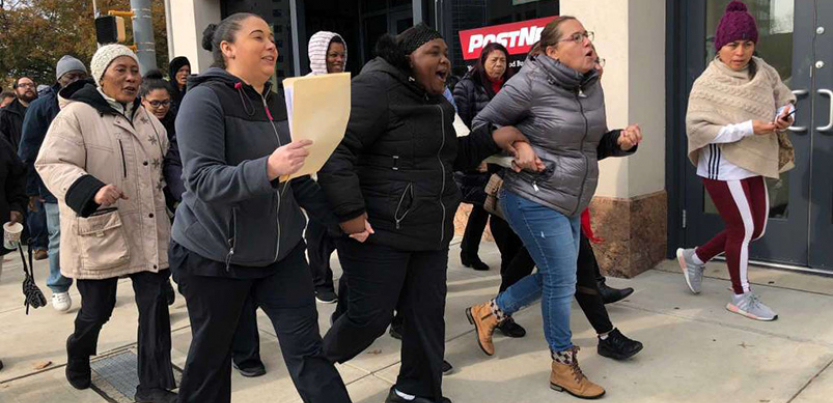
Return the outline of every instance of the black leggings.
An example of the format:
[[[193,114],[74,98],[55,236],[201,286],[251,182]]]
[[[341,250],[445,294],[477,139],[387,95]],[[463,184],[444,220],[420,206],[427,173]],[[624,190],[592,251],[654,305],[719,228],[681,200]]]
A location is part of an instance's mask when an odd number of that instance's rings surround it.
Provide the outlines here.
[[[580,241],[580,248],[577,265],[577,281],[575,297],[588,320],[598,334],[602,334],[612,331],[613,327],[598,288],[598,279],[602,276],[591,245],[586,236],[582,233]],[[509,287],[533,272],[535,263],[520,239],[511,229],[506,221],[492,216],[490,228],[501,253],[501,273],[502,281],[499,292],[503,292]]]

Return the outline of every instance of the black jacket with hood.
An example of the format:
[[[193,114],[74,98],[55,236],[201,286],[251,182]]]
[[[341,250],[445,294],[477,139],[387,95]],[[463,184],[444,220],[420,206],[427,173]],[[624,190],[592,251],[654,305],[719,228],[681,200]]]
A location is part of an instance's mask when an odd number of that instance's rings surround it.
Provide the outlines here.
[[[22,129],[25,116],[28,108],[22,105],[19,99],[16,99],[0,112],[0,132],[12,146],[14,150],[18,149],[22,135]]]
[[[185,56],[178,56],[171,60],[169,64],[169,82],[172,90],[171,97],[171,106],[169,114],[172,113],[175,117],[188,89],[188,84],[181,91],[176,80],[176,74],[183,66],[191,66],[190,62]]]
[[[457,138],[453,125],[455,110],[442,94],[432,95],[414,81],[400,65],[386,57],[377,57],[366,65],[359,76],[352,80],[351,114],[344,140],[318,175],[318,179],[337,217],[343,222],[366,213],[376,233],[368,238],[368,243],[384,245],[407,251],[446,250],[454,234],[454,217],[462,195],[451,176],[454,171],[472,169],[487,157],[500,151],[491,135],[491,128],[485,127],[465,137]]]
[[[267,175],[267,159],[275,149],[290,142],[285,103],[282,97],[272,91],[268,82],[262,94],[221,68],[210,68],[204,74],[189,77],[188,93],[176,120],[177,139],[182,160],[185,192],[177,209],[172,234],[173,240],[189,250],[212,260],[238,266],[265,267],[282,260],[301,242],[306,220],[299,206],[303,206],[310,215],[327,224],[335,224],[335,219],[329,212],[326,200],[318,185],[307,176],[286,182],[270,181]]]

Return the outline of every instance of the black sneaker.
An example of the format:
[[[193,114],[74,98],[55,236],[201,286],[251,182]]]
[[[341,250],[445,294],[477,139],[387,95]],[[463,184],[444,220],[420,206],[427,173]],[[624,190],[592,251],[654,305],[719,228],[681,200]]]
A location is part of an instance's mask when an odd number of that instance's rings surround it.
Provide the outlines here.
[[[91,384],[91,370],[89,358],[85,359],[73,358],[75,359],[69,359],[66,367],[65,374],[70,385],[79,390],[84,390],[89,388]]]
[[[644,348],[642,343],[628,338],[621,333],[618,329],[615,329],[609,333],[607,338],[604,340],[599,339],[598,350],[598,354],[602,356],[616,360],[625,360],[639,353]]]
[[[152,389],[141,391],[138,390],[134,396],[135,403],[176,403],[178,396],[176,393],[163,389]]]
[[[443,375],[449,375],[453,373],[454,372],[454,368],[453,367],[448,361],[444,360],[443,361],[442,369]]]
[[[262,376],[266,374],[266,370],[264,364],[261,362],[257,362],[253,364],[248,364],[241,367],[236,364],[237,363],[232,363],[234,369],[235,369],[244,377],[250,378]]]
[[[392,387],[386,400],[385,399],[385,403],[437,403],[431,399],[417,396],[412,400],[408,400],[401,397],[397,394],[394,387]],[[443,396],[441,403],[451,403],[451,400]]]
[[[170,282],[170,280],[168,280],[165,285],[165,291],[166,295],[167,303],[170,306],[174,304],[176,299],[176,293],[173,288]]]
[[[2,370],[4,366],[2,360],[0,360],[0,370]]]
[[[607,286],[605,283],[600,281],[596,284],[598,284],[599,292],[603,300],[604,304],[610,304],[618,302],[624,299],[634,293],[634,289],[629,287],[628,288],[618,289]]]
[[[84,390],[89,388],[91,384],[91,373],[90,360],[89,356],[78,358],[74,358],[70,352],[70,336],[67,340],[66,344],[68,357],[68,362],[65,371],[65,375],[69,383],[75,388],[79,390]]]
[[[325,289],[316,290],[316,299],[319,303],[326,304],[332,304],[336,303],[338,299],[336,294],[333,290]]]
[[[509,317],[496,327],[503,334],[508,337],[513,338],[521,338],[526,335],[526,331],[523,327],[519,325],[510,317]]]

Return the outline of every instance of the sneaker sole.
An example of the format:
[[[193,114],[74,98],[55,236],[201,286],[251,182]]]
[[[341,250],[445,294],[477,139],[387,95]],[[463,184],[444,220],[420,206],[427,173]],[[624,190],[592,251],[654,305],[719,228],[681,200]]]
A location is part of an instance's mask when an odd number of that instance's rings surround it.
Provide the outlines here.
[[[494,355],[486,351],[486,350],[483,346],[480,341],[479,334],[479,328],[476,321],[474,319],[471,312],[471,308],[466,308],[466,315],[470,324],[474,326],[476,330],[474,334],[477,344],[483,352],[485,354],[488,356]]]
[[[634,356],[643,350],[644,346],[645,345],[641,345],[638,349],[629,354],[618,354],[610,352],[606,349],[601,349],[597,348],[597,353],[601,356],[612,359],[617,361],[621,361],[626,360]]]
[[[684,250],[680,247],[677,251],[677,259],[687,284],[690,290],[695,294],[699,294],[700,292],[695,290],[691,283],[688,275],[687,264],[683,255]]]
[[[555,391],[568,393],[569,394],[580,399],[591,400],[599,399],[605,395],[606,391],[604,391],[600,394],[595,396],[586,396],[578,395],[573,393],[569,390],[562,387],[554,383],[550,383],[550,388]]]
[[[756,315],[750,313],[743,310],[731,303],[726,304],[726,309],[731,312],[744,316],[748,318],[760,321],[773,321],[779,319],[777,314],[771,318],[760,317]]]
[[[316,301],[321,304],[335,304],[337,301],[337,299],[335,299],[331,301],[323,300],[316,297]]]

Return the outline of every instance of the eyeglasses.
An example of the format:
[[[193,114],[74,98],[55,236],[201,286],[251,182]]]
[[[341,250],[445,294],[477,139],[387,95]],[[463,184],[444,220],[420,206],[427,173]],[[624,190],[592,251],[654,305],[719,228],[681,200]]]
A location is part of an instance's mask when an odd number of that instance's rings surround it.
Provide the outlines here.
[[[153,108],[168,107],[170,104],[170,100],[165,100],[167,101],[149,101],[149,103]]]
[[[595,63],[601,67],[604,67],[606,63],[606,59],[602,58],[597,58],[595,61]]]
[[[586,37],[591,43],[594,39],[594,32],[590,31],[586,31],[584,32],[577,32],[573,34],[567,39],[563,39],[559,42],[566,42],[571,41],[581,45]]]
[[[35,84],[33,83],[21,83],[16,85],[17,88],[23,87],[21,88],[35,88]]]

